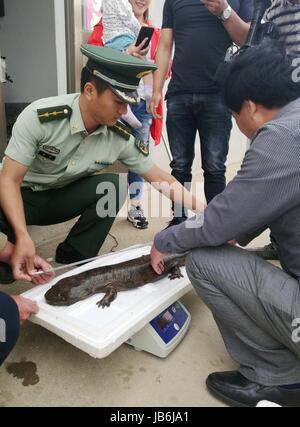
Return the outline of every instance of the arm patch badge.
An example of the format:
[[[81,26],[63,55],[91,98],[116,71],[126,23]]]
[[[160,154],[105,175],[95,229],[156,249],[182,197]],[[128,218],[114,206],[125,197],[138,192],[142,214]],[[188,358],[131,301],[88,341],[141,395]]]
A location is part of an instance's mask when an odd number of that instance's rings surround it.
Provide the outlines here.
[[[148,142],[144,142],[138,138],[135,138],[135,144],[139,151],[145,156],[149,156],[149,144]]]

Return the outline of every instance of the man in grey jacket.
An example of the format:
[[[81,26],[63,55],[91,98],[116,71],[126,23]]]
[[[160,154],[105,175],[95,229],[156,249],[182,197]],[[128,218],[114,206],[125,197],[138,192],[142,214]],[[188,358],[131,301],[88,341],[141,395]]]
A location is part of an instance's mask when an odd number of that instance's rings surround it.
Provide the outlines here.
[[[230,355],[239,365],[239,371],[213,373],[207,377],[207,386],[211,392],[228,403],[239,406],[254,406],[261,400],[269,400],[284,406],[300,406],[300,196],[300,72],[299,61],[288,55],[281,45],[265,42],[258,46],[247,50],[236,57],[231,64],[224,82],[225,101],[231,110],[241,131],[251,139],[251,145],[245,156],[241,169],[227,188],[210,203],[202,215],[198,215],[183,223],[163,231],[156,235],[151,254],[153,268],[160,274],[163,269],[163,258],[166,253],[182,253],[190,250],[186,266],[188,275],[198,294],[211,310]],[[234,240],[244,247],[266,228],[270,229],[277,243],[282,270],[270,264],[255,254],[226,243]]]
[[[272,0],[270,8],[266,11],[265,20],[274,23],[278,30],[280,40],[284,43],[287,50],[295,55],[300,56],[300,0]],[[278,259],[278,254],[276,248],[277,246],[273,236],[271,236],[271,243],[263,247],[251,249],[264,259],[271,260]]]

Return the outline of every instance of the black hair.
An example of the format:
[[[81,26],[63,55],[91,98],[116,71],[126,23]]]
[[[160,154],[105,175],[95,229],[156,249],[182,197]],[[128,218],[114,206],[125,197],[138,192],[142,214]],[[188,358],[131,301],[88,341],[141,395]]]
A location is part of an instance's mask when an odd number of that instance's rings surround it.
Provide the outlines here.
[[[224,78],[221,85],[225,101],[229,108],[234,112],[239,113],[245,100],[250,100],[269,109],[277,108],[281,108],[296,99],[300,97],[300,83],[293,76],[295,69],[295,65],[293,65],[294,56],[287,54],[285,47],[282,43],[272,40],[267,40],[256,46],[246,49],[235,56],[226,68]]]
[[[143,17],[143,18],[146,23],[149,19],[149,8],[144,12]]]
[[[81,94],[82,92],[83,94],[86,83],[90,82],[94,83],[95,86],[98,94],[102,94],[105,90],[109,88],[109,85],[103,80],[93,75],[87,67],[82,68],[81,79]]]

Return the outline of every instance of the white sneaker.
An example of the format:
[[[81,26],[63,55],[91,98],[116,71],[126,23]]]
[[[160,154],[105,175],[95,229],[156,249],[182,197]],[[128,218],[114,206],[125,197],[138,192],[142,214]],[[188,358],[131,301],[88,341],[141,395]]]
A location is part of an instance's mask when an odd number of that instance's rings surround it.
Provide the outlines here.
[[[139,229],[145,229],[147,228],[149,223],[148,223],[147,219],[144,214],[144,212],[141,206],[139,205],[137,206],[131,205],[128,211],[128,213],[127,220],[131,222],[133,226]]]

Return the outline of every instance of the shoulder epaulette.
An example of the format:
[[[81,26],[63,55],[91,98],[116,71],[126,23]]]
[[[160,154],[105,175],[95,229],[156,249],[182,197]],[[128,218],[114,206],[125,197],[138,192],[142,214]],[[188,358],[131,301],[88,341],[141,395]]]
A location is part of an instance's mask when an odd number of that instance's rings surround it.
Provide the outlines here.
[[[47,108],[39,109],[37,111],[40,122],[43,123],[52,121],[65,119],[70,117],[72,113],[72,108],[68,105],[61,105],[59,106],[51,107]]]
[[[120,121],[116,121],[118,122],[113,126],[112,126],[108,128],[121,136],[128,141],[132,135],[129,127],[128,127],[121,122]]]

